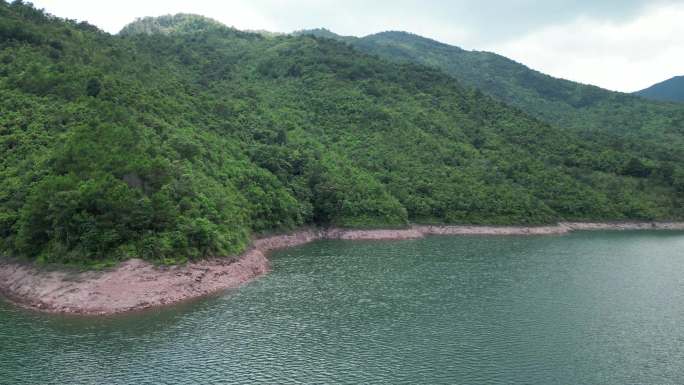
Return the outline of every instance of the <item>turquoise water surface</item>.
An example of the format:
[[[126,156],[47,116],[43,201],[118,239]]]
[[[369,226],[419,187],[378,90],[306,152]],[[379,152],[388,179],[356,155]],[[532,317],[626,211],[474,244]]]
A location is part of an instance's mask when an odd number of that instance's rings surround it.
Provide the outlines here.
[[[242,288],[215,297],[153,311],[106,318],[87,318],[43,315],[0,303],[0,384],[100,384],[403,383],[570,384],[684,383],[684,232],[580,232],[565,236],[511,237],[431,237],[417,241],[377,242],[322,241],[273,254],[273,272]]]

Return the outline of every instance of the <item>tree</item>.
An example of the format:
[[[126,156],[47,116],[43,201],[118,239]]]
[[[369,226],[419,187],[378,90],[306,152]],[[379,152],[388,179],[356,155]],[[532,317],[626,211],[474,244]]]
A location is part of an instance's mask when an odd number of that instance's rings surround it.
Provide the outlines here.
[[[86,94],[91,97],[97,97],[101,91],[102,86],[100,80],[96,78],[92,78],[88,80],[86,87]]]
[[[648,177],[651,173],[652,170],[646,165],[638,158],[632,157],[627,163],[622,171],[626,175],[643,178]]]

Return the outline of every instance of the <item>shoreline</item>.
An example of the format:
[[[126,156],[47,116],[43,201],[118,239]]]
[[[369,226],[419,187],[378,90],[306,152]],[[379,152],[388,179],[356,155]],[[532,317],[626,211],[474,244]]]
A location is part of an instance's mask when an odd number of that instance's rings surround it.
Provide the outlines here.
[[[246,251],[235,257],[207,259],[178,266],[157,266],[139,259],[133,259],[123,262],[115,268],[102,271],[72,272],[62,270],[48,271],[27,263],[0,260],[0,295],[19,306],[30,309],[49,313],[99,316],[135,311],[172,304],[210,295],[226,290],[237,288],[269,272],[271,267],[266,256],[272,251],[301,245],[322,239],[355,240],[399,240],[418,239],[433,235],[523,235],[561,235],[576,231],[610,230],[614,231],[635,230],[684,230],[684,222],[625,222],[621,223],[579,222],[562,222],[555,225],[533,227],[513,226],[462,226],[414,225],[404,229],[384,229],[364,230],[342,229],[301,230],[288,234],[271,236],[255,239]]]

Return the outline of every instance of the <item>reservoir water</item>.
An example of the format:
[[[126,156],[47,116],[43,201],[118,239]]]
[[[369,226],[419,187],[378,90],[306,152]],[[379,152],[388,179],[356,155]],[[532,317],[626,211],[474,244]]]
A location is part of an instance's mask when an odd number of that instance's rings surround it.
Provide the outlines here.
[[[577,384],[684,383],[684,232],[580,232],[564,236],[512,237],[432,237],[414,241],[380,242],[322,241],[272,254],[272,273],[240,289],[190,303],[134,314],[103,318],[66,317],[34,313],[0,302],[0,384],[202,384],[397,383]]]

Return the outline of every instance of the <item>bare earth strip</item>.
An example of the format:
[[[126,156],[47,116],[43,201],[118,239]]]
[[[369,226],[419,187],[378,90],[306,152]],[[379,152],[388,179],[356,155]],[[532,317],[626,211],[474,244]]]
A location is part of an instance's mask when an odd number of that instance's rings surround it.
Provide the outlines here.
[[[106,315],[144,309],[183,301],[238,287],[268,272],[269,264],[266,254],[273,250],[301,245],[320,239],[368,240],[386,240],[417,239],[429,235],[546,235],[563,234],[576,230],[684,230],[684,223],[635,223],[561,223],[555,226],[533,227],[449,226],[423,226],[417,225],[407,229],[385,230],[348,230],[342,229],[306,230],[286,235],[279,235],[255,240],[249,250],[234,258],[218,258],[189,263],[181,266],[159,267],[138,259],[129,260],[110,270],[85,272],[49,271],[33,265],[0,260],[0,293],[13,302],[27,308],[53,313],[93,315]]]

